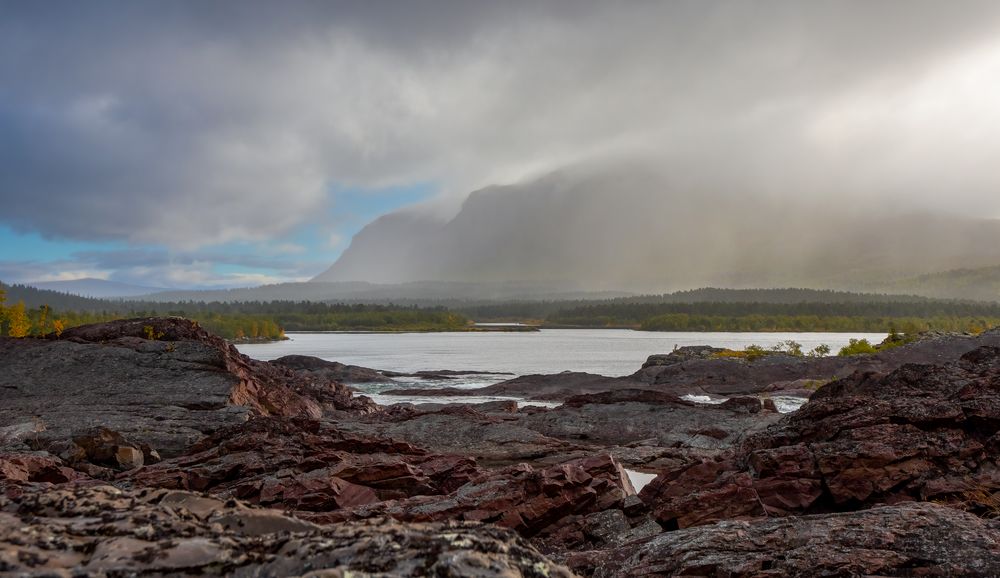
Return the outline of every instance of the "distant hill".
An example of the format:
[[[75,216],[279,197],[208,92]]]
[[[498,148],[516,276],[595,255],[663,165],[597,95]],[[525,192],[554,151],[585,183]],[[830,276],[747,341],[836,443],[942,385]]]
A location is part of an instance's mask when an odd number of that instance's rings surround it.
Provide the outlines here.
[[[490,283],[434,282],[417,282],[397,284],[385,284],[362,282],[310,282],[276,284],[250,288],[186,291],[169,291],[138,297],[145,301],[218,301],[222,302],[282,300],[357,303],[444,304],[451,302],[478,301],[597,299],[630,295],[621,291],[593,292],[583,291],[572,284],[551,282],[547,283],[503,282]]]
[[[27,285],[42,289],[82,296],[102,298],[111,297],[128,297],[144,295],[166,290],[163,288],[149,287],[93,278],[81,278],[83,279],[36,282],[28,282]]]
[[[877,285],[878,289],[893,292],[906,292],[930,297],[945,298],[949,297],[985,301],[1000,301],[1000,265],[991,267],[956,269],[935,273],[915,276],[888,283]]]
[[[0,281],[0,289],[5,289],[8,305],[22,300],[28,308],[35,308],[45,305],[58,310],[91,311],[111,310],[129,308],[120,300],[90,298],[52,290],[38,288],[20,284],[5,284]]]

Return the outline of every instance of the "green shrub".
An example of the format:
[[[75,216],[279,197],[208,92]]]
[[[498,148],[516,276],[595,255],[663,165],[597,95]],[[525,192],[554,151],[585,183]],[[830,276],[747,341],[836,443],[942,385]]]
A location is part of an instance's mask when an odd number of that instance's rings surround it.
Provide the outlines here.
[[[879,350],[866,339],[857,339],[853,338],[849,340],[849,344],[841,349],[838,355],[841,356],[847,356],[865,354],[871,354],[875,353]]]

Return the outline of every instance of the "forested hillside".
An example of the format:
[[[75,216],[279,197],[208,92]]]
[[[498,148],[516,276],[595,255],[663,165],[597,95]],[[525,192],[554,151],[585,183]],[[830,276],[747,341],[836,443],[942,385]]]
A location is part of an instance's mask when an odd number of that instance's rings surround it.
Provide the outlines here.
[[[0,318],[0,334],[11,334],[10,326],[17,325],[14,335],[39,335],[78,325],[123,318],[159,315],[180,316],[197,321],[211,331],[229,339],[281,339],[286,331],[454,331],[468,329],[468,321],[464,316],[441,308],[425,308],[387,305],[335,304],[283,301],[236,303],[173,302],[169,303],[91,299],[17,285],[8,286],[0,285],[8,304]],[[25,323],[29,328],[25,331],[20,329]],[[12,318],[19,322],[12,324]]]

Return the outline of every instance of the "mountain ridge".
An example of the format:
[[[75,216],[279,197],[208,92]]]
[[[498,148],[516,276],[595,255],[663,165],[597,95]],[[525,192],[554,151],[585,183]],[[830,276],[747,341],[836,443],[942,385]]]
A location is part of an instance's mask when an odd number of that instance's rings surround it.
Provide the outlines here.
[[[760,191],[722,191],[692,185],[655,169],[627,167],[568,169],[520,184],[482,188],[470,195],[453,219],[445,221],[407,211],[380,216],[359,232],[339,259],[313,282],[367,281],[377,283],[499,281],[518,278],[526,282],[571,282],[586,290],[627,290],[633,293],[666,292],[708,286],[740,288],[811,287],[819,289],[878,289],[897,281],[958,268],[979,268],[1000,265],[1000,220],[924,213],[913,207],[858,206],[853,199],[780,198]]]

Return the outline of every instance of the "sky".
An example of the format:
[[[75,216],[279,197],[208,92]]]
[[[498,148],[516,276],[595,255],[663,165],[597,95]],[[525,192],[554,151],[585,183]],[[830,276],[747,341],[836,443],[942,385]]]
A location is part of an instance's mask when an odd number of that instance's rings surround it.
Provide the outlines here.
[[[617,3],[576,0],[486,2],[413,0],[409,2],[263,1],[150,1],[32,2],[0,0],[0,280],[22,281],[95,277],[155,287],[223,287],[309,279],[333,263],[365,223],[386,212],[412,207],[447,218],[471,191],[490,185],[520,182],[567,166],[610,157],[634,157],[684,169],[688,178],[780,196],[824,196],[1000,218],[1000,104],[1000,3],[992,1],[641,1]]]

